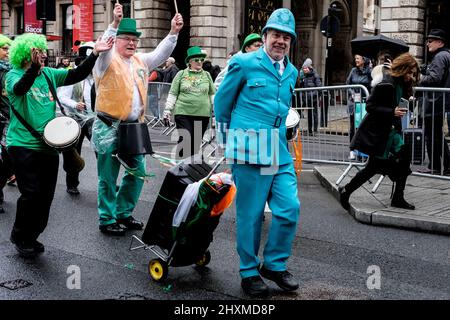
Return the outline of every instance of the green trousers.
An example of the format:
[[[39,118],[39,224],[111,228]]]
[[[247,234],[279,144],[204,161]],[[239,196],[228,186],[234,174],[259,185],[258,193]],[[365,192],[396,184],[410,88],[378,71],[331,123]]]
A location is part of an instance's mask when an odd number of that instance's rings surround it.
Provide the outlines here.
[[[98,209],[100,225],[106,225],[115,223],[117,219],[123,219],[131,216],[134,209],[138,202],[143,185],[144,180],[126,172],[123,177],[118,191],[116,185],[120,169],[120,164],[116,157],[112,156],[113,152],[112,151],[101,154],[98,154],[97,164],[98,172]],[[131,167],[137,167],[141,172],[145,172],[145,159],[143,155],[139,155],[122,159]]]

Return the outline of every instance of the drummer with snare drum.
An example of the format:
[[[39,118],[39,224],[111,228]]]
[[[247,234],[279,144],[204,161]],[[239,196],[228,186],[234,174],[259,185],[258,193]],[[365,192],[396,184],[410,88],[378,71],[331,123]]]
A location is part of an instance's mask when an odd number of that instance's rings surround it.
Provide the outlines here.
[[[113,42],[97,40],[91,55],[78,68],[69,70],[44,67],[46,56],[47,44],[45,36],[36,34],[24,34],[17,37],[13,42],[10,49],[10,61],[14,68],[6,76],[6,86],[8,97],[11,103],[10,125],[7,133],[6,144],[14,166],[19,190],[21,194],[17,202],[16,219],[11,234],[11,239],[20,255],[26,257],[33,257],[44,251],[44,245],[36,240],[46,227],[55,190],[59,163],[59,156],[57,152],[48,146],[40,136],[44,131],[45,126],[56,117],[56,109],[55,99],[50,92],[50,85],[56,87],[74,84],[86,78],[93,68],[99,53],[111,49]],[[33,134],[33,130],[38,132],[37,137]]]
[[[233,178],[237,187],[236,204],[237,226],[237,248],[240,259],[241,286],[246,294],[259,297],[268,295],[268,288],[261,277],[271,280],[284,290],[291,291],[298,289],[298,283],[287,270],[287,261],[290,255],[299,216],[300,204],[297,194],[297,180],[286,136],[286,120],[291,104],[298,72],[288,58],[290,46],[296,39],[294,16],[290,10],[284,8],[274,10],[263,30],[264,47],[254,52],[236,56],[230,61],[228,73],[215,95],[214,108],[217,124],[217,137],[220,143],[226,142],[225,156],[232,164]],[[266,200],[272,212],[272,221],[263,254],[264,258],[261,264],[258,255],[263,217]]]

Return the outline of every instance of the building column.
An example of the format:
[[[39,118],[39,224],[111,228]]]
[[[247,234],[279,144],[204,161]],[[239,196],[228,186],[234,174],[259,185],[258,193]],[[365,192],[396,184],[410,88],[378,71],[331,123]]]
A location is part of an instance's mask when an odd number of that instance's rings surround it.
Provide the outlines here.
[[[230,20],[226,15],[228,11],[228,1],[222,0],[211,1],[207,0],[191,0],[191,31],[190,46],[198,46],[207,51],[209,59],[212,61],[213,65],[218,65],[223,66],[226,64],[227,48],[227,30],[229,30]]]
[[[424,41],[423,35],[426,0],[385,0],[381,2],[381,33],[389,37],[405,41],[410,47],[410,53],[420,60],[423,59]]]

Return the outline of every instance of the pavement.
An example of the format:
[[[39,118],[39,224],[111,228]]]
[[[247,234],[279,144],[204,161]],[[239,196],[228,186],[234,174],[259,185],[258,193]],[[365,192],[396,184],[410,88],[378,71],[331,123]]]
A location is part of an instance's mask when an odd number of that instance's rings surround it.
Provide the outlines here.
[[[377,226],[385,226],[439,234],[450,235],[450,181],[421,177],[412,175],[408,177],[405,193],[405,199],[416,206],[416,210],[408,210],[390,207],[390,198],[392,187],[392,183],[388,177],[384,179],[375,193],[372,193],[372,189],[380,176],[376,175],[368,182],[354,192],[350,198],[350,202],[351,206],[348,212],[353,218],[362,223]],[[314,168],[314,173],[324,187],[339,201],[339,197],[338,186],[336,182],[347,166],[331,165],[329,166],[318,166]],[[353,168],[340,184],[342,186],[349,182],[357,172],[357,168]]]

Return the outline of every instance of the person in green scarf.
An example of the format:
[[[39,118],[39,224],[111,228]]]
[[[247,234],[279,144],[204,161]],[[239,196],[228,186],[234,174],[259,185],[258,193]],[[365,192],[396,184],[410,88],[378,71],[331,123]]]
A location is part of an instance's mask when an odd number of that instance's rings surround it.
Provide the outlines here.
[[[372,92],[367,101],[366,109],[368,113],[361,123],[351,142],[351,149],[367,154],[369,158],[366,166],[360,171],[355,176],[347,185],[339,188],[341,204],[347,211],[350,207],[349,200],[351,194],[376,174],[388,175],[391,180],[396,183],[391,202],[392,207],[414,210],[415,206],[407,202],[404,198],[404,192],[407,176],[411,174],[410,163],[410,153],[405,146],[402,137],[402,130],[401,119],[408,110],[399,106],[401,98],[409,99],[412,95],[412,88],[417,83],[419,68],[418,63],[410,53],[404,53],[394,60],[389,71],[384,73],[378,81],[372,81]]]

